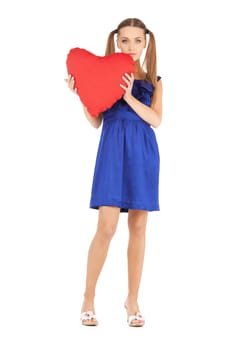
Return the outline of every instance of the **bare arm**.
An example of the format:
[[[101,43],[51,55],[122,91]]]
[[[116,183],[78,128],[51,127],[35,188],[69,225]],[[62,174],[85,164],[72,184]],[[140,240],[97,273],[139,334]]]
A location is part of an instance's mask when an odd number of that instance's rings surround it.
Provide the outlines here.
[[[83,104],[83,109],[86,117],[87,119],[94,128],[99,128],[101,125],[102,121],[103,117],[102,119],[102,114],[101,114],[97,117],[95,117],[95,118],[91,116],[89,112],[88,112],[86,107]]]
[[[156,102],[153,96],[152,101],[152,102],[150,107],[142,103],[133,96],[131,92],[134,79],[134,77],[132,76],[126,75],[128,79],[124,79],[125,81],[128,85],[128,87],[123,87],[123,85],[120,86],[125,90],[124,99],[135,112],[144,120],[148,123],[155,128],[159,126],[161,122],[162,118],[162,81],[160,80],[157,85],[157,89]]]

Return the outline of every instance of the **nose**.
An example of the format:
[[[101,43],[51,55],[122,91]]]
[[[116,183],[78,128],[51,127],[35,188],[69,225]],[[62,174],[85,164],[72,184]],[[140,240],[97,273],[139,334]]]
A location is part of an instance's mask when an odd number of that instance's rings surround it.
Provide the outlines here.
[[[133,52],[134,48],[134,47],[133,43],[129,43],[128,48],[129,52]]]

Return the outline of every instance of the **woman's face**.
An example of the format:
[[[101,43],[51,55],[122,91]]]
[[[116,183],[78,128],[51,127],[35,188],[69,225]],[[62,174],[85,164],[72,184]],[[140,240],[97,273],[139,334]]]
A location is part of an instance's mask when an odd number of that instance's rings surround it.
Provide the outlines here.
[[[134,61],[139,60],[143,50],[146,46],[146,40],[144,32],[144,30],[140,28],[136,27],[127,26],[120,29],[118,34],[117,41],[117,46],[121,51],[122,52],[131,55]]]

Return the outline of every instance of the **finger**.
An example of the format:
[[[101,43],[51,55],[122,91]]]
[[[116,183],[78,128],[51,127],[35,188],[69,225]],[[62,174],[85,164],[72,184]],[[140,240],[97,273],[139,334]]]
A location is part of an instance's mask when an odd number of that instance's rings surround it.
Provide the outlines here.
[[[69,73],[68,78],[69,83],[70,82],[74,80],[74,79]]]
[[[120,86],[123,90],[127,91],[125,90],[127,89],[124,85],[120,84]]]
[[[130,80],[124,76],[122,76],[122,80],[124,80],[128,85],[130,82]]]
[[[128,73],[125,73],[125,75],[129,81],[130,80],[132,79],[132,75],[131,77]]]
[[[74,78],[72,76],[71,79],[71,84],[72,88],[74,88],[75,82]]]
[[[72,77],[71,79],[68,83],[68,87],[72,90],[74,89],[74,80]]]

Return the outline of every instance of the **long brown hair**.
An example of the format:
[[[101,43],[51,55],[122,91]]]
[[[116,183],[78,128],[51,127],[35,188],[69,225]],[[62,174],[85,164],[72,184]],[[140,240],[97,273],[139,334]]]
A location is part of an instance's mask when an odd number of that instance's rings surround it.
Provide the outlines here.
[[[157,70],[156,47],[156,43],[154,35],[146,26],[140,19],[134,18],[127,18],[121,22],[115,30],[111,31],[108,37],[107,42],[105,54],[106,55],[116,52],[115,43],[114,38],[115,34],[118,34],[120,29],[124,27],[129,26],[140,28],[144,30],[145,38],[147,34],[148,36],[149,34],[149,40],[144,60],[142,66],[143,67],[145,67],[146,73],[146,79],[152,83],[155,87],[156,89],[157,83]]]

